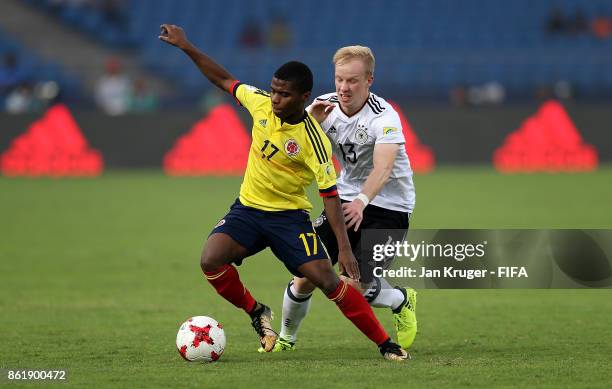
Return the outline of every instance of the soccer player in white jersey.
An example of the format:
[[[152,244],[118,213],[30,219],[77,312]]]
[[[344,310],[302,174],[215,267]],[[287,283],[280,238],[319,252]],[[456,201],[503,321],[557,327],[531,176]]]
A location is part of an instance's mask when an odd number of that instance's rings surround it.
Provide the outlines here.
[[[399,116],[390,104],[370,91],[373,79],[375,61],[371,49],[361,46],[347,46],[339,49],[334,56],[336,92],[319,96],[307,109],[319,123],[331,142],[334,154],[341,164],[341,172],[337,185],[353,251],[359,263],[361,277],[359,282],[345,278],[360,290],[372,306],[391,308],[399,343],[406,351],[412,344],[417,333],[416,308],[416,293],[412,288],[392,287],[384,278],[374,277],[373,270],[374,265],[372,250],[361,249],[362,230],[385,230],[379,232],[381,243],[386,243],[390,236],[395,241],[404,240],[409,226],[409,218],[415,206],[415,194],[410,163],[404,147],[405,142]],[[282,326],[280,336],[274,351],[294,350],[299,326],[308,311],[314,285],[304,278],[294,277],[284,292]],[[324,212],[313,224],[334,262],[337,257],[338,248]],[[381,265],[388,267],[388,262]]]

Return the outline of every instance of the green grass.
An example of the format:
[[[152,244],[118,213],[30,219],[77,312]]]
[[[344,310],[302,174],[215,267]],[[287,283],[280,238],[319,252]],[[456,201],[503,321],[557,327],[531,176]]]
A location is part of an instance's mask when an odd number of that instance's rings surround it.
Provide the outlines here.
[[[303,324],[298,352],[262,355],[256,352],[258,343],[245,315],[217,296],[199,271],[198,260],[202,245],[213,224],[223,216],[239,190],[240,178],[170,179],[157,172],[114,172],[94,180],[52,180],[0,179],[0,368],[68,368],[70,385],[82,387],[261,387],[364,387],[385,386],[446,387],[469,386],[611,387],[612,370],[609,359],[612,354],[612,292],[608,290],[421,290],[419,294],[419,335],[412,351],[414,359],[402,365],[383,361],[376,350],[319,292],[315,296],[311,312]],[[416,177],[418,207],[411,222],[414,228],[612,228],[612,168],[584,175],[500,175],[486,168],[440,168],[435,174]],[[228,340],[226,352],[218,363],[207,365],[183,362],[174,348],[177,326],[187,317],[201,314],[212,316],[224,324]],[[267,303],[280,315],[282,289],[290,277],[282,265],[267,251],[248,260],[239,272],[255,297]],[[381,322],[393,333],[390,313],[376,310]]]

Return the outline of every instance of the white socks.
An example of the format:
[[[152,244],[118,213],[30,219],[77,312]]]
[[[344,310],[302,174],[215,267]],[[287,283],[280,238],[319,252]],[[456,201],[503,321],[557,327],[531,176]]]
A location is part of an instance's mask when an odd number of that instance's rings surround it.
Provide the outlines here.
[[[404,300],[404,294],[398,289],[393,288],[384,278],[376,278],[372,283],[380,288],[378,293],[376,297],[372,300],[368,300],[371,306],[376,307],[391,308],[389,309],[395,310],[400,307]],[[375,282],[378,280],[380,282]]]
[[[289,342],[295,343],[300,324],[308,312],[311,304],[312,293],[306,294],[297,293],[292,280],[285,290],[283,300],[282,316],[280,337]],[[404,294],[398,289],[393,288],[384,278],[377,278],[372,283],[370,288],[364,293],[366,297],[376,295],[373,300],[368,299],[369,304],[374,307],[379,307],[388,308],[395,310],[399,308],[404,301]]]
[[[290,282],[285,291],[283,301],[282,317],[280,337],[289,342],[294,343],[297,338],[297,333],[301,322],[308,312],[310,306],[312,293],[306,294],[297,293],[293,285],[293,282]]]

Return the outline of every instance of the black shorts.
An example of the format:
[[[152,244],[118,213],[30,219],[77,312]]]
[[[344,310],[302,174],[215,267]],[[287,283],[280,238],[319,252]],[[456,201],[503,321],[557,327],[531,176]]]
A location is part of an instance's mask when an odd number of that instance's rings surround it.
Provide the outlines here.
[[[358,262],[361,277],[360,281],[364,283],[370,283],[374,278],[373,273],[374,267],[379,266],[386,268],[389,266],[393,258],[387,258],[384,264],[373,260],[373,243],[386,244],[390,238],[394,241],[403,241],[407,233],[409,226],[409,213],[391,210],[383,208],[370,204],[363,210],[363,219],[358,230],[354,232],[354,226],[347,230],[352,250]],[[338,249],[336,237],[327,219],[325,211],[313,223],[316,231],[325,246],[334,266],[338,259]],[[370,230],[368,233],[368,244],[362,246],[362,235],[366,230]],[[377,234],[371,230],[386,230],[384,233]],[[348,201],[341,201],[345,203]]]
[[[225,233],[249,251],[245,257],[253,255],[269,247],[278,259],[279,258],[290,272],[299,277],[303,277],[298,269],[302,264],[315,260],[328,258],[319,238],[315,233],[308,212],[301,210],[265,211],[243,205],[237,199],[226,215],[216,224],[211,233]],[[240,265],[243,258],[234,261],[235,264]]]

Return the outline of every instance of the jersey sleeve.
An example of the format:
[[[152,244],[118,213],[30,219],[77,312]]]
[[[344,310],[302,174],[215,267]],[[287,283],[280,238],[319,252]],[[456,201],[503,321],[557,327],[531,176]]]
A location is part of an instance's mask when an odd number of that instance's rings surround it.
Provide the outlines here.
[[[313,172],[319,191],[320,197],[333,197],[338,195],[336,184],[336,175],[334,166],[332,161],[331,144],[315,120],[310,117],[305,120],[306,133],[308,140],[307,144],[310,146],[306,153],[304,153],[304,164]]]
[[[248,111],[252,113],[256,108],[262,104],[267,102],[270,98],[270,94],[267,92],[252,86],[244,84],[238,81],[236,81],[230,89],[233,95],[236,99],[240,106],[244,106]]]
[[[390,112],[390,113],[383,115],[375,120],[373,124],[373,129],[376,138],[375,143],[378,144],[404,144],[405,140],[401,123],[399,116],[395,111]]]

